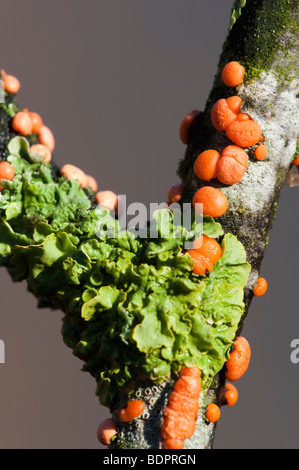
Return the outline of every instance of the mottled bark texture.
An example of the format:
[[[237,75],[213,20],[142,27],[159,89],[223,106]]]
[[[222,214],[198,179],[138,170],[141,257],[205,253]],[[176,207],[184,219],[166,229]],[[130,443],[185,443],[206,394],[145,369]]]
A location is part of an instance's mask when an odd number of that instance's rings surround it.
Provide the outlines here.
[[[239,327],[240,332],[246,318],[252,297],[252,290],[259,275],[262,261],[281,191],[286,182],[295,151],[299,131],[298,82],[298,0],[240,0],[235,2],[232,14],[231,27],[220,58],[218,71],[205,109],[194,122],[189,134],[189,142],[184,159],[180,163],[178,173],[186,187],[182,202],[190,202],[195,192],[206,183],[198,179],[193,173],[193,163],[200,152],[207,149],[215,149],[220,151],[231,142],[225,136],[214,129],[210,119],[210,111],[216,100],[238,94],[244,101],[242,109],[261,125],[268,152],[266,160],[258,162],[254,157],[253,152],[254,148],[246,149],[249,159],[248,169],[241,182],[228,188],[214,181],[210,185],[221,188],[228,198],[229,208],[225,215],[218,219],[225,231],[235,234],[246,249],[248,261],[252,266],[252,271],[245,293],[246,310]],[[142,416],[130,424],[119,423],[116,412],[113,413],[120,430],[118,437],[110,448],[159,448],[160,438],[161,413],[173,384],[169,382],[159,387],[148,383],[134,392],[146,402],[146,410]],[[215,379],[215,386],[201,395],[201,406],[196,431],[192,437],[185,441],[185,449],[203,449],[212,448],[216,425],[207,423],[204,415],[207,403],[217,402],[221,387],[224,382],[224,370]],[[232,59],[241,62],[245,68],[246,72],[243,84],[236,88],[230,89],[222,83],[221,72],[224,65]],[[115,409],[124,405],[128,397],[121,395]]]

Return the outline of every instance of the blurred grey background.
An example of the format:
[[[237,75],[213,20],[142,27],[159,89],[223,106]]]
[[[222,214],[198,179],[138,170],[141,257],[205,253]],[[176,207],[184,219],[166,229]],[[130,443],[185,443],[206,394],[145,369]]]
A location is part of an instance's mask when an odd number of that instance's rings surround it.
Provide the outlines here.
[[[176,174],[178,161],[184,154],[184,146],[178,139],[178,128],[184,114],[194,108],[203,108],[212,84],[223,42],[226,36],[233,0],[84,0],[24,0],[13,0],[1,4],[1,68],[21,79],[21,88],[18,99],[21,106],[40,113],[44,121],[53,131],[56,139],[54,157],[58,164],[73,163],[97,178],[100,188],[127,195],[128,202],[161,202],[165,200],[168,186],[178,181]],[[25,283],[13,285],[5,270],[1,269],[0,339],[5,343],[5,364],[0,364],[0,449],[33,448],[101,448],[96,437],[97,426],[110,412],[99,405],[95,392],[95,381],[90,375],[81,371],[82,364],[63,343],[60,332],[62,315],[58,311],[38,310],[35,298],[27,292]],[[298,421],[299,365],[291,362],[291,341],[299,336],[298,302],[299,232],[298,205],[299,188],[285,189],[281,197],[276,222],[272,231],[263,266],[263,274],[270,284],[265,297],[254,299],[243,333],[252,345],[252,360],[248,372],[237,384],[240,399],[234,408],[224,408],[217,428],[215,449],[298,448]]]

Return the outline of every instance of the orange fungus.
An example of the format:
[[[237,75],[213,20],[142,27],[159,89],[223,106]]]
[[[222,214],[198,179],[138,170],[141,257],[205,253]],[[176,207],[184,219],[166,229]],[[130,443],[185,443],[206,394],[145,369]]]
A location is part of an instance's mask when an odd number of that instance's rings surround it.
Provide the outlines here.
[[[218,180],[224,184],[228,185],[232,185],[240,182],[244,175],[246,171],[248,163],[248,158],[246,152],[242,148],[235,145],[228,145],[222,152],[221,157],[218,163],[217,168],[217,176]]]
[[[255,287],[253,292],[254,294],[254,296],[261,296],[265,294],[267,290],[267,286],[268,287],[266,279],[262,278],[264,277],[259,277],[257,281],[256,287]]]
[[[200,113],[201,112],[197,110],[193,110],[187,114],[183,119],[180,125],[179,132],[180,139],[183,143],[187,145],[188,143],[189,131],[190,127],[194,120]]]
[[[234,87],[241,84],[243,81],[245,70],[243,66],[238,62],[234,61],[232,61],[225,65],[225,66],[222,71],[222,79],[225,85],[229,87]]]
[[[208,215],[214,218],[222,216],[228,208],[228,201],[226,197],[222,191],[216,188],[210,186],[206,186],[201,188],[194,194],[193,199],[193,206],[197,211],[203,215]]]
[[[216,173],[217,165],[220,155],[216,150],[207,150],[199,154],[199,155],[195,161],[193,168],[195,173],[198,178],[204,181],[208,181],[216,177]]]
[[[233,343],[234,349],[230,354],[230,358],[226,363],[226,371],[225,376],[227,380],[233,382],[241,378],[247,370],[250,362],[251,354],[251,349],[249,344],[247,340],[243,337],[239,336]]]
[[[241,121],[236,120],[227,126],[226,131],[227,136],[232,142],[241,147],[248,147],[252,146],[256,144],[261,140],[262,136],[262,132],[260,127],[258,123],[253,120],[249,120]]]

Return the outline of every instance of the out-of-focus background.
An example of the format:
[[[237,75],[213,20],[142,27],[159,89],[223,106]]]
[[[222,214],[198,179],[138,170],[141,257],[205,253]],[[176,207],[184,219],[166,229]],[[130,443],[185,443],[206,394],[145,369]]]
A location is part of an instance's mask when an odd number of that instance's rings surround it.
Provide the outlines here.
[[[168,187],[177,181],[176,170],[179,159],[183,157],[185,148],[178,138],[178,128],[184,114],[194,108],[202,109],[211,88],[223,42],[226,37],[233,0],[214,0],[210,2],[198,0],[85,0],[54,0],[48,2],[37,0],[15,0],[1,4],[1,67],[21,80],[19,104],[41,114],[45,124],[51,128],[56,138],[55,160],[58,164],[73,163],[97,179],[100,189],[110,189],[120,194],[127,194],[127,202],[165,202]],[[13,284],[5,270],[0,269],[0,339],[5,343],[5,363],[0,365],[0,449],[33,448],[102,448],[95,437],[99,422],[109,416],[109,411],[99,405],[95,392],[95,381],[89,374],[80,371],[82,364],[63,343],[60,332],[62,314],[58,311],[38,310],[35,298],[27,292],[25,284]],[[285,188],[281,197],[277,217],[263,264],[263,276],[267,278],[269,287],[265,297],[254,299],[243,333],[252,345],[252,359],[248,372],[237,384],[240,399],[234,408],[223,408],[215,439],[215,449],[298,448],[298,421],[299,365],[291,362],[291,341],[299,337],[298,296],[299,261],[298,242],[299,225],[298,212],[298,188]]]

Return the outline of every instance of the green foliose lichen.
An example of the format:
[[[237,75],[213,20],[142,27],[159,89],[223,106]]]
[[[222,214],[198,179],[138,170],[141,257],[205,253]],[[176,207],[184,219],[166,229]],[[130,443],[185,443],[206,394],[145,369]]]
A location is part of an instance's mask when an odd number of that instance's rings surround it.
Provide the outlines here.
[[[54,175],[52,163],[37,161],[31,153],[26,137],[15,136],[8,142],[5,157],[14,166],[15,174],[13,181],[1,181],[0,206],[0,264],[8,267],[14,281],[26,280],[30,291],[37,297],[40,307],[45,306],[64,311],[62,331],[64,341],[83,362],[83,369],[96,377],[97,393],[102,404],[110,407],[118,391],[139,380],[151,380],[158,383],[163,382],[186,365],[197,365],[202,371],[203,386],[208,385],[227,360],[244,308],[243,297],[250,270],[242,244],[231,233],[224,234],[220,224],[209,217],[203,219],[203,233],[220,241],[223,254],[208,277],[193,274],[193,260],[186,252],[186,244],[196,237],[198,228],[196,218],[189,229],[177,221],[175,210],[164,209],[156,212],[147,229],[139,234],[131,230],[121,230],[118,222],[106,208],[95,207],[91,192],[83,190],[77,180],[66,180],[64,176]]]

